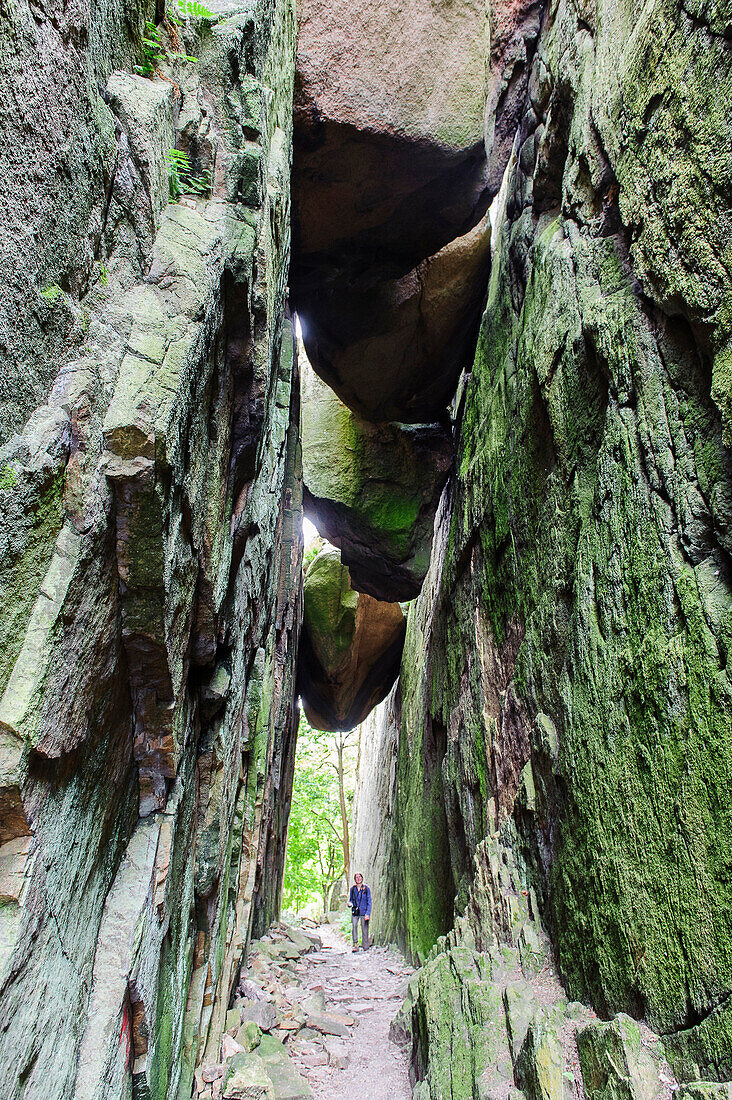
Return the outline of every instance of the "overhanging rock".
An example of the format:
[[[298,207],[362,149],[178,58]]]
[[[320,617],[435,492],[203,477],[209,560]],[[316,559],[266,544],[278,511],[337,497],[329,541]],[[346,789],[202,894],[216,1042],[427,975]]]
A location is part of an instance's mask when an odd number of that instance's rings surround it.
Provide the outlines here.
[[[305,505],[323,536],[341,550],[342,563],[348,567],[352,587],[378,599],[392,601],[413,599],[419,592],[429,564],[436,505],[450,465],[452,451],[450,433],[440,425],[371,424],[350,411],[305,363],[302,376],[302,435]]]
[[[490,227],[484,215],[499,186],[511,149],[528,79],[528,64],[539,26],[540,4],[529,1],[488,7],[474,0],[452,5],[392,2],[377,6],[357,0],[306,0],[300,7],[296,82],[292,296],[294,307],[303,319],[305,346],[314,368],[350,408],[369,420],[420,423],[438,419],[452,396],[461,370],[471,359],[489,265]]]
[[[305,578],[304,595],[304,617],[298,671],[298,685],[306,716],[315,728],[327,730],[349,730],[359,723],[388,692],[397,676],[405,632],[405,620],[400,604],[378,601],[352,588],[348,569],[341,562],[339,551],[326,547],[310,564]]]

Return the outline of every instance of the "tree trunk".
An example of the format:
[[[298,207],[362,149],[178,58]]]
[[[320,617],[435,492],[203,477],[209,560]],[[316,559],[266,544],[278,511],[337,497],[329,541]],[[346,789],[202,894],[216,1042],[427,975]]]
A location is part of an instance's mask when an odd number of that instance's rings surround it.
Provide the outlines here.
[[[350,844],[344,781],[343,753],[345,740],[342,734],[339,734],[336,739],[337,763],[336,771],[338,779],[340,808],[342,825],[342,841],[344,868],[346,880],[346,890],[350,884]]]

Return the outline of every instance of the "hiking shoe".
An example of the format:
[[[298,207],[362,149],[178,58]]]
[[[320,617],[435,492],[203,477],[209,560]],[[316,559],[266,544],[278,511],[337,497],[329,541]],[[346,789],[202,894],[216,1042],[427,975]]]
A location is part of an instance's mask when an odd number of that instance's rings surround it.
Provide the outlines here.
[[[355,952],[357,952],[359,949],[357,945],[354,945],[352,949],[352,953]]]

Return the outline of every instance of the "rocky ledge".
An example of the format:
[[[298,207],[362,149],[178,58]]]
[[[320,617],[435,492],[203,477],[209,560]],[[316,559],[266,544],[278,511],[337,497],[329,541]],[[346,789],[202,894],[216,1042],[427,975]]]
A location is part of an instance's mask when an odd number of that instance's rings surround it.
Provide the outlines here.
[[[536,918],[536,895],[523,889],[509,849],[494,838],[479,845],[475,859],[476,871],[468,907],[447,936],[440,938],[421,969],[410,979],[408,995],[391,1028],[393,1038],[409,1049],[415,1100],[598,1100],[729,1100],[732,1090],[729,1084],[691,1080],[681,1085],[670,1068],[662,1038],[624,1012],[604,1022],[589,1007],[567,998],[553,963],[551,945]]]

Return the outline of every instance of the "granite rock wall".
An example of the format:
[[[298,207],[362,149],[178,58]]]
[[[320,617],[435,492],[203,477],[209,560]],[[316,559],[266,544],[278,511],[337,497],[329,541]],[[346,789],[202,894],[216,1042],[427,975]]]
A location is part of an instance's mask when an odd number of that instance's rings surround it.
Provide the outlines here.
[[[3,150],[17,170],[2,175],[3,209],[13,209],[24,230],[3,221],[3,256],[17,264],[4,298],[1,330],[13,337],[0,465],[0,998],[0,1079],[5,1097],[46,1100],[190,1097],[193,1069],[217,1040],[246,943],[278,914],[297,722],[293,680],[301,611],[301,476],[298,371],[286,302],[295,22],[291,4],[263,2],[165,22],[141,41],[143,10],[80,5],[71,13],[20,3],[2,12],[19,37],[3,40],[1,59],[17,96],[4,102]],[[182,182],[171,188],[171,149],[189,156]],[[22,155],[13,128],[33,130]],[[25,44],[42,50],[38,61],[23,60]]]
[[[499,840],[551,941],[554,959],[567,993],[607,1019],[620,1011],[647,1022],[659,1035],[680,1079],[732,1079],[732,967],[729,868],[732,834],[728,794],[732,769],[727,640],[732,611],[729,540],[732,479],[729,445],[731,53],[729,4],[692,5],[660,0],[639,6],[617,0],[577,5],[554,0],[545,7],[500,198],[494,206],[493,259],[474,362],[459,385],[455,402],[456,463],[438,511],[430,571],[409,615],[401,675],[376,743],[396,745],[396,780],[389,790],[391,847],[371,865],[383,909],[379,925],[421,960],[469,903],[475,854],[487,837]],[[371,804],[384,809],[385,779]],[[359,822],[370,815],[362,800]]]

